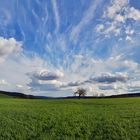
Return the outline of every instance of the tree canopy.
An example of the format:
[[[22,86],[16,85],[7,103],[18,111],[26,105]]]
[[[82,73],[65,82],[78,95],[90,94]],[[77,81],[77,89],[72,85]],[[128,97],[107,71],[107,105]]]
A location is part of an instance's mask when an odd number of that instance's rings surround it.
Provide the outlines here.
[[[80,99],[81,96],[85,96],[86,94],[86,89],[82,88],[78,88],[74,93],[75,96],[78,95]]]

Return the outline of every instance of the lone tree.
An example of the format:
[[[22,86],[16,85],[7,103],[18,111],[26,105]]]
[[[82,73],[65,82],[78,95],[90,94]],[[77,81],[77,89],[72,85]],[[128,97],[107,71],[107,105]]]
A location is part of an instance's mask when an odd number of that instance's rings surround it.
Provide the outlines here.
[[[85,96],[86,94],[86,89],[82,88],[78,88],[74,93],[75,97],[77,94],[79,96],[79,100],[81,96]]]

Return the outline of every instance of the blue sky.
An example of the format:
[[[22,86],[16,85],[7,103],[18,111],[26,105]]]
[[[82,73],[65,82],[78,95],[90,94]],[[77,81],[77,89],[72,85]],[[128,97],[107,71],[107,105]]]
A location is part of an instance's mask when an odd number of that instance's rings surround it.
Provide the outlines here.
[[[72,95],[75,90],[79,87],[83,87],[88,90],[88,95],[95,95],[106,94],[104,95],[127,93],[136,92],[140,92],[140,0],[69,0],[10,0],[0,0],[0,82],[0,89],[2,90],[22,92],[28,94],[52,96],[67,96]]]

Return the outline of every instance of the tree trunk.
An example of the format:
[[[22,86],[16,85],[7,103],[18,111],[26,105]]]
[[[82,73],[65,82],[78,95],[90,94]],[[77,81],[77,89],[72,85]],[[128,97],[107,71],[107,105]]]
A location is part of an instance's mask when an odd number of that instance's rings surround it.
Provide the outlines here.
[[[79,94],[79,98],[80,100],[80,96]]]

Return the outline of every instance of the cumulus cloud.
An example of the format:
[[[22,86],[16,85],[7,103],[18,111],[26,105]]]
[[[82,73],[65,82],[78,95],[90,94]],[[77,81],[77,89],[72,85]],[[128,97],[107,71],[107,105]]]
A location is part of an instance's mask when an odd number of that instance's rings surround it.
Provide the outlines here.
[[[121,9],[122,11],[124,7],[125,8],[128,4],[128,0],[115,0],[111,1],[111,4],[109,5],[104,13],[104,17],[107,17],[112,19],[115,18],[117,13],[120,13]]]
[[[30,77],[26,74],[33,72],[33,71],[38,69],[43,66],[46,67],[43,64],[43,60],[42,60],[38,57],[31,58],[23,55],[23,53],[21,56],[17,56],[16,59],[11,58],[7,58],[4,62],[0,64],[0,69],[1,69],[0,73],[0,77],[6,81],[8,82],[8,86],[0,85],[0,89],[3,90],[13,91],[17,91],[26,93],[30,93],[30,90],[28,90],[28,84],[30,81]],[[18,85],[22,85],[22,87],[23,88],[18,88],[21,87],[21,86]]]
[[[61,85],[63,84],[60,80],[63,76],[64,75],[61,71],[57,70],[55,71],[51,71],[47,69],[43,69],[39,70],[35,72],[28,73],[27,76],[28,74],[31,80],[29,84],[27,85],[32,88],[30,89],[32,90],[36,90],[45,91],[45,90],[49,91],[52,90],[50,91],[55,90],[59,90]]]
[[[136,20],[140,20],[140,10],[133,8],[135,7],[130,7],[129,9],[128,7],[126,18],[127,18],[130,19],[128,18],[138,21]]]
[[[37,91],[35,90],[40,91],[48,91],[46,92],[51,91],[55,91],[60,90],[59,86],[60,88],[60,82],[56,81],[51,81],[47,82],[49,81],[46,82],[38,80],[32,79],[32,81],[27,85],[29,86],[31,91]]]
[[[16,41],[14,38],[7,38],[9,39],[1,37],[0,38],[0,61],[4,60],[5,59],[9,56],[13,54],[15,55],[20,52],[22,51],[21,45],[22,46],[21,42]]]
[[[137,20],[135,21],[140,20],[140,12],[139,10],[134,8],[135,7],[131,7],[129,4],[129,1],[127,0],[113,0],[107,8],[104,13],[103,17],[108,18],[115,20],[119,22],[125,22],[125,20],[130,19]]]
[[[125,82],[129,79],[128,76],[120,73],[121,74],[117,74],[103,73],[105,74],[101,74],[100,76],[95,77],[91,77],[90,80],[90,81],[94,81],[100,83],[108,83],[121,82]]]
[[[45,69],[41,70],[40,71],[33,74],[32,76],[37,79],[40,80],[55,80],[60,78],[63,77],[63,73],[57,70],[56,72],[52,72],[48,70],[43,70]]]
[[[22,43],[13,38],[6,39],[2,37],[0,39],[0,70],[1,68],[0,74],[0,78],[3,80],[0,80],[0,89],[3,90],[21,92],[28,93],[29,95],[30,91],[30,86],[29,88],[28,84],[30,81],[30,76],[27,75],[27,73],[31,73],[38,70],[43,67],[44,67],[45,69],[47,64],[45,64],[43,59],[42,59],[38,56],[34,54],[31,58],[31,55],[30,57],[24,54],[22,50]]]
[[[140,10],[135,8],[130,5],[128,0],[112,0],[108,6],[106,7],[104,12],[102,18],[104,21],[104,29],[100,27],[102,27],[102,23],[98,24],[96,27],[96,32],[100,32],[106,36],[104,37],[107,37],[114,34],[116,36],[118,36],[122,34],[124,35],[122,31],[123,31],[126,33],[126,37],[128,35],[133,35],[134,32],[137,33],[137,30],[134,31],[135,28],[136,30],[135,24],[131,25],[131,28],[127,21],[129,20],[133,20],[134,23],[140,21]],[[128,32],[128,28],[129,26],[129,30]]]

